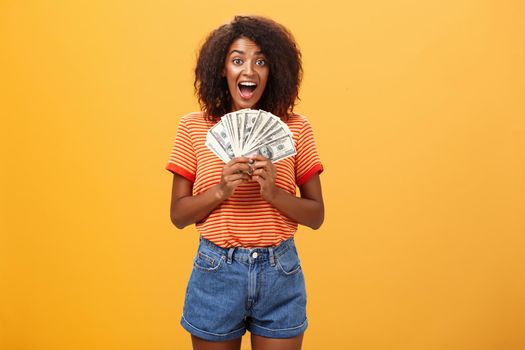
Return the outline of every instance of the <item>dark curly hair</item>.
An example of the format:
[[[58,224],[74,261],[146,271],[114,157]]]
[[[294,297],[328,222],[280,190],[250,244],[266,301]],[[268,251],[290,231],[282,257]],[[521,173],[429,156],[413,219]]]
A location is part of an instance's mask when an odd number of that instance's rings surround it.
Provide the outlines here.
[[[222,74],[228,50],[233,41],[241,37],[246,37],[257,44],[266,58],[269,65],[269,74],[266,87],[258,103],[259,108],[286,119],[292,111],[298,96],[299,87],[302,77],[301,53],[290,31],[283,26],[270,19],[258,16],[235,16],[231,22],[220,27],[209,34],[199,52],[195,72],[194,91],[198,98],[199,104],[210,120],[215,121],[225,114],[231,112],[232,102],[226,79]]]

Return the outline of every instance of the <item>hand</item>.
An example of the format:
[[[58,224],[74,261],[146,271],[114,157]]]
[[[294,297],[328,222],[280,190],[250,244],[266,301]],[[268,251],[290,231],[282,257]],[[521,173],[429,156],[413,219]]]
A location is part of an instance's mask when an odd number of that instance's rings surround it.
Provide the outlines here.
[[[276,169],[274,164],[267,158],[261,155],[256,155],[248,157],[253,160],[253,164],[251,164],[253,171],[252,175],[252,179],[258,182],[260,186],[260,193],[262,198],[269,202],[270,202],[276,197],[278,189],[275,184],[276,173]]]
[[[233,159],[224,166],[223,169],[220,182],[218,185],[218,197],[223,200],[227,199],[232,195],[235,190],[237,186],[250,180],[250,175],[251,169],[248,163],[250,158],[244,157],[238,157]]]

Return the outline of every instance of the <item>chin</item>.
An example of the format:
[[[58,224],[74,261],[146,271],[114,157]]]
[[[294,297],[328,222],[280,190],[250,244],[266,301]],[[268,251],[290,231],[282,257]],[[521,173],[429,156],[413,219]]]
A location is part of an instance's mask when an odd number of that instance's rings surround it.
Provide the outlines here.
[[[248,101],[243,101],[240,103],[235,103],[235,104],[237,107],[237,109],[244,109],[248,108],[253,109],[257,106],[257,102],[253,103],[252,103]]]

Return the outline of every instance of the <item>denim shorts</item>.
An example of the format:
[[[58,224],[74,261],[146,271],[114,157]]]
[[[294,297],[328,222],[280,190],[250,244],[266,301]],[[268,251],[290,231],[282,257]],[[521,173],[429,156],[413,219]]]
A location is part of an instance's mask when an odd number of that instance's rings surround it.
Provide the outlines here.
[[[253,334],[271,338],[288,338],[297,336],[305,331],[308,324],[306,316],[306,295],[304,278],[293,237],[274,247],[254,248],[222,248],[201,237],[197,253],[193,263],[193,268],[187,287],[181,324],[191,334],[209,341],[224,341],[238,338],[244,335],[247,329]]]

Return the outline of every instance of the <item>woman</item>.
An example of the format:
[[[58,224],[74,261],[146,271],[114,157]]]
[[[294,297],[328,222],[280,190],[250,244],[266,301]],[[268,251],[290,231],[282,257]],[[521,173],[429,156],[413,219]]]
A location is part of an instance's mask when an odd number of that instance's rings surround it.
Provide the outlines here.
[[[178,229],[195,223],[201,237],[187,289],[181,324],[191,334],[193,349],[240,349],[242,335],[249,329],[253,350],[300,349],[307,324],[304,279],[293,238],[298,223],[317,230],[324,220],[324,208],[319,175],[323,169],[316,150],[312,130],[306,117],[293,113],[302,75],[301,55],[292,36],[286,28],[267,18],[251,16],[236,16],[231,22],[218,28],[209,35],[200,51],[196,68],[195,89],[203,112],[189,114],[181,119],[170,159],[165,168],[174,173],[171,206],[171,220]],[[226,164],[205,146],[207,132],[224,114],[246,108],[264,110],[280,117],[292,131],[297,154],[274,163],[262,155],[235,158]],[[295,195],[296,185],[300,190],[300,198]]]

